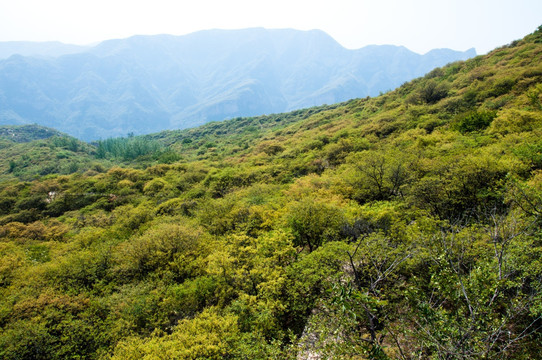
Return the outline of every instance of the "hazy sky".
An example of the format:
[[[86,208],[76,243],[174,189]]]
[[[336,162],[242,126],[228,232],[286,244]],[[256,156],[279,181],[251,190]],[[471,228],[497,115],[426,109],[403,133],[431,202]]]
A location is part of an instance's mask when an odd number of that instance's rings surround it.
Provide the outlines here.
[[[329,0],[154,0],[150,1],[136,0],[0,0],[0,41],[26,40],[35,41],[48,41],[53,40],[77,44],[87,44],[114,38],[123,38],[138,34],[158,34],[162,33],[181,35],[204,29],[237,29],[249,27],[292,28],[301,30],[320,29],[326,32],[347,48],[358,48],[371,44],[385,44],[402,45],[419,53],[424,53],[431,49],[444,47],[459,50],[475,47],[478,53],[483,53],[533,32],[542,22],[542,0]]]

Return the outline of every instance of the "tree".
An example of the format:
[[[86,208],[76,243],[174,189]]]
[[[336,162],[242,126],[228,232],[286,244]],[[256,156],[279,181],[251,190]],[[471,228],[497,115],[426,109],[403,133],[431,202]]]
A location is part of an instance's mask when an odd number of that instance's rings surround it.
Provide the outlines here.
[[[350,161],[353,162],[356,170],[355,176],[349,180],[355,189],[354,198],[361,203],[372,201],[390,200],[395,197],[403,197],[403,189],[409,180],[408,161],[406,157],[395,152],[384,154],[378,151],[365,151],[351,157]]]
[[[305,198],[291,206],[287,221],[295,236],[294,245],[301,247],[308,247],[310,253],[324,243],[329,241],[338,240],[341,225],[345,222],[341,211],[335,206],[324,203],[323,201],[312,198]]]
[[[424,282],[420,277],[416,286],[407,291],[411,323],[404,328],[405,334],[411,333],[410,341],[415,342],[420,353],[439,358],[477,359],[484,358],[509,358],[514,356],[520,343],[525,347],[520,350],[523,354],[537,354],[535,333],[542,327],[542,314],[538,307],[541,275],[540,271],[531,272],[523,267],[527,260],[525,254],[533,251],[532,223],[513,212],[507,215],[488,214],[492,220],[485,228],[468,226],[440,224],[440,233],[435,233],[426,245],[430,250],[430,266]],[[534,252],[539,258],[540,246]]]
[[[343,254],[345,274],[339,279],[334,279],[328,293],[330,297],[325,301],[313,319],[309,328],[320,338],[320,353],[331,358],[350,358],[358,356],[366,356],[372,359],[387,359],[388,355],[384,350],[384,342],[386,338],[394,339],[397,352],[402,354],[402,349],[397,340],[397,336],[390,325],[397,316],[399,307],[392,289],[398,289],[402,286],[401,267],[414,253],[412,247],[406,242],[385,235],[368,225],[360,232],[358,237],[346,248]]]

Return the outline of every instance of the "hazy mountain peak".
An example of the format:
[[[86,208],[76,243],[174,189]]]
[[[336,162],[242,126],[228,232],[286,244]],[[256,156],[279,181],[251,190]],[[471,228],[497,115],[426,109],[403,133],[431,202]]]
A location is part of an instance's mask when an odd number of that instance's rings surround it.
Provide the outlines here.
[[[460,51],[455,51],[450,49],[444,48],[441,48],[437,49],[433,49],[424,54],[426,56],[430,56],[434,57],[438,56],[442,57],[443,56],[448,56],[456,54],[461,54],[465,58],[461,60],[464,60],[473,57],[477,55],[475,48],[471,48],[467,50],[462,52]]]
[[[29,61],[25,58],[14,61],[0,61],[0,100],[3,110],[0,114],[0,123],[23,122],[52,126],[82,139],[89,140],[132,133],[139,134],[174,128],[192,127],[206,122],[236,117],[275,113],[323,104],[335,103],[358,97],[371,96],[390,89],[446,63],[466,58],[468,54],[451,50],[436,50],[424,55],[416,54],[402,46],[374,45],[355,50],[347,50],[322,30],[308,30],[250,28],[233,30],[212,29],[181,36],[165,35],[138,35],[125,39],[116,39],[105,41],[91,48],[81,48],[79,53],[54,58]]]

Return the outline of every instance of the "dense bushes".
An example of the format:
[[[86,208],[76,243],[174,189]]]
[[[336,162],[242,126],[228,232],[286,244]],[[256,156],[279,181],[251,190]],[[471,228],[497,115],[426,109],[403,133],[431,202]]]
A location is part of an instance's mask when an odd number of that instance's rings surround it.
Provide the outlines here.
[[[118,158],[125,160],[133,160],[139,157],[151,155],[152,156],[161,154],[162,146],[157,141],[147,140],[140,137],[132,137],[125,138],[113,138],[97,141],[96,157],[104,159],[109,157]]]

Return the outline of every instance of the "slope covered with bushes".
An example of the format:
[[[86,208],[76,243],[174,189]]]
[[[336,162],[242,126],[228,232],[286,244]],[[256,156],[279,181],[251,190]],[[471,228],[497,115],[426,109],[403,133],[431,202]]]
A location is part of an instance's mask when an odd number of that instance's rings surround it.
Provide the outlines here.
[[[93,147],[67,135],[53,129],[37,125],[8,126],[0,126],[0,159],[0,180],[5,181],[14,179],[23,180],[32,180],[50,174],[69,174],[95,167],[102,167],[92,154],[96,151]]]
[[[296,113],[212,123],[196,129],[161,133],[136,140],[156,142],[170,153],[171,158],[126,158],[123,166],[24,181],[0,182],[0,357],[7,359],[284,359],[319,354],[326,358],[519,358],[540,358],[542,317],[542,236],[540,232],[542,209],[542,33],[541,29],[521,40],[480,57],[439,68],[384,95]],[[104,145],[101,157],[119,161],[108,148]]]

